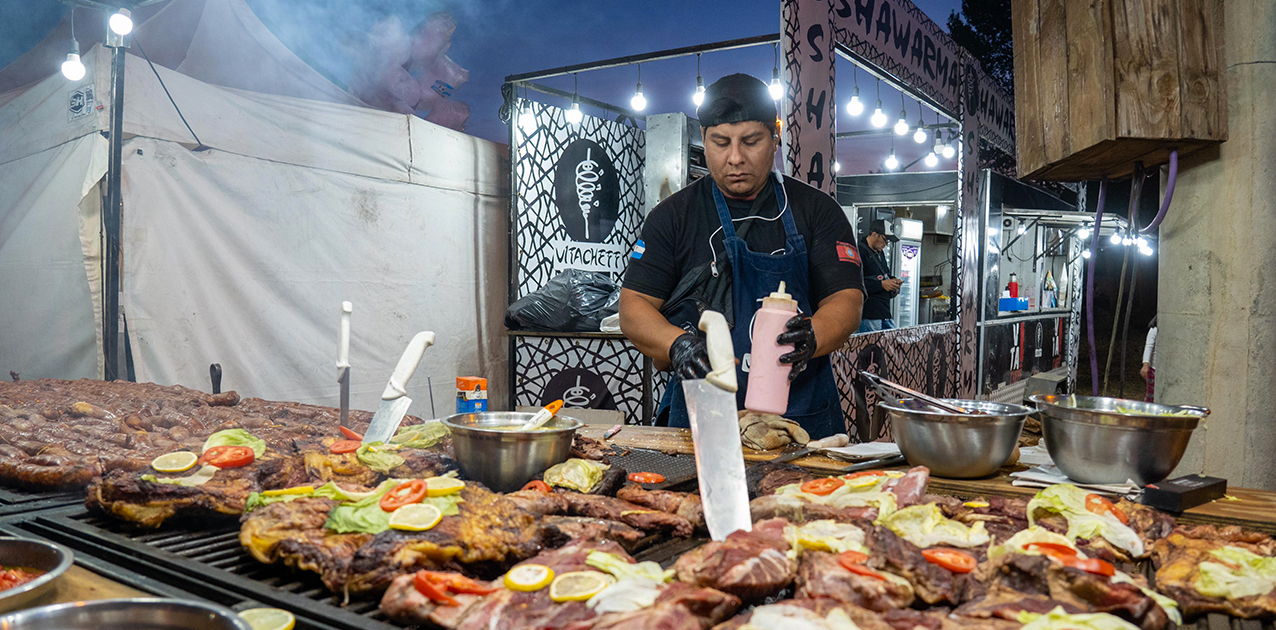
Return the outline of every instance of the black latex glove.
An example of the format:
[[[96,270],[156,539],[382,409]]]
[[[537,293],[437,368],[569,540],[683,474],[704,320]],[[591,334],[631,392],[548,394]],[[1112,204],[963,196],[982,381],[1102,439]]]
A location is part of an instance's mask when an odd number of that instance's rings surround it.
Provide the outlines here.
[[[810,317],[805,315],[797,315],[786,322],[786,331],[777,336],[778,345],[794,345],[794,350],[783,355],[778,359],[781,363],[792,364],[792,369],[789,375],[789,381],[792,382],[806,367],[808,362],[814,355],[817,344]]]
[[[668,350],[674,374],[681,379],[703,379],[712,369],[710,364],[705,341],[696,334],[688,332],[675,339]]]

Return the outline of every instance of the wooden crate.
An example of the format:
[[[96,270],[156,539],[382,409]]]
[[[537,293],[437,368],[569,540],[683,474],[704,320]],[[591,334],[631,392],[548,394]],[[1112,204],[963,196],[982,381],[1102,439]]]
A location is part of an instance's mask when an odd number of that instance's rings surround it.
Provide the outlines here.
[[[1150,166],[1167,162],[1170,150],[1178,149],[1180,156],[1227,139],[1227,125],[1223,38],[1223,0],[1013,0],[1015,101],[1018,172],[1021,178],[1074,181],[1129,175],[1138,160]]]

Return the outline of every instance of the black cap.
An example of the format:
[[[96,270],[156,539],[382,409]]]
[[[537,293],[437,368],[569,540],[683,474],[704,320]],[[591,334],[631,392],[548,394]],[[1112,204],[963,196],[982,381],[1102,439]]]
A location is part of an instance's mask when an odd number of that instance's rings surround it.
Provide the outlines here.
[[[901,239],[894,233],[893,224],[882,220],[876,220],[870,223],[870,233],[876,232],[886,238],[888,242],[897,242]]]
[[[721,78],[706,88],[702,105],[698,107],[697,113],[701,126],[706,128],[722,124],[728,124],[747,121],[759,121],[769,128],[774,129],[778,116],[776,105],[769,92],[768,86],[760,80],[750,75],[739,73]]]

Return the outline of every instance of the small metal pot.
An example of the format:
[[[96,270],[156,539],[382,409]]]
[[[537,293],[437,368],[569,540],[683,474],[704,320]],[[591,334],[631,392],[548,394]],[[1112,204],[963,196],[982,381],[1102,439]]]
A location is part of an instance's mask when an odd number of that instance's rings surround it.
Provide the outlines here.
[[[577,430],[584,424],[578,420],[560,415],[556,416],[537,431],[500,430],[496,428],[522,425],[536,414],[523,412],[482,412],[458,414],[446,418],[442,421],[452,433],[453,453],[465,477],[479,481],[495,492],[514,492],[544,470],[569,458],[573,439]]]
[[[228,608],[208,603],[171,599],[124,598],[51,605],[17,612],[0,618],[0,627],[9,630],[252,630],[249,625]]]
[[[17,587],[0,591],[0,612],[21,608],[35,600],[54,588],[54,582],[64,574],[73,563],[73,553],[63,546],[48,542],[21,538],[5,537],[0,539],[0,565],[8,567],[21,567],[43,571],[44,574],[33,580]]]
[[[1167,478],[1182,458],[1194,428],[1211,412],[1206,408],[1183,406],[1169,406],[1146,402],[1103,397],[1049,395],[1036,395],[1029,398],[1040,409],[1044,439],[1048,450],[1057,467],[1071,479],[1081,483],[1098,484],[1123,483],[1130,479],[1141,486]],[[1167,416],[1162,414],[1187,411],[1187,415]]]
[[[987,415],[966,415],[943,412],[915,399],[880,402],[879,407],[885,409],[891,422],[891,431],[902,453],[911,465],[927,466],[935,476],[953,478],[976,478],[993,474],[1005,464],[1014,451],[1027,416],[1034,412],[1031,408],[1021,405],[981,401],[943,399],[965,408],[986,412]]]

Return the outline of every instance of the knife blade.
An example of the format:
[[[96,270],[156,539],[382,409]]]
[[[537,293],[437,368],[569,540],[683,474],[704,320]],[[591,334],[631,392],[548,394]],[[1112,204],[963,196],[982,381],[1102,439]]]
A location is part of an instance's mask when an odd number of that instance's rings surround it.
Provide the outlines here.
[[[378,410],[371,421],[362,441],[364,445],[374,442],[387,442],[397,430],[412,401],[407,397],[406,386],[414,373],[426,349],[434,344],[435,336],[433,332],[423,331],[415,335],[408,345],[395,368],[382,395],[382,401]]]
[[[339,317],[339,338],[338,357],[335,365],[339,371],[338,381],[339,385],[339,397],[340,415],[339,426],[349,428],[350,365],[349,360],[350,325],[352,311],[352,302],[343,300]]]
[[[846,434],[836,434],[831,436],[809,442],[806,447],[796,451],[784,454],[768,462],[778,464],[789,462],[825,448],[831,448],[845,446],[849,443],[849,436]]]
[[[736,402],[737,385],[733,347],[726,321],[722,314],[714,311],[704,311],[698,325],[706,334],[706,344],[712,370],[704,379],[689,379],[682,382],[692,433],[700,490],[707,527],[713,540],[722,541],[735,530],[751,531],[752,525]]]
[[[845,474],[858,471],[889,467],[907,463],[906,458],[901,454],[885,457],[877,458],[864,461],[849,465],[837,471],[837,474]]]

